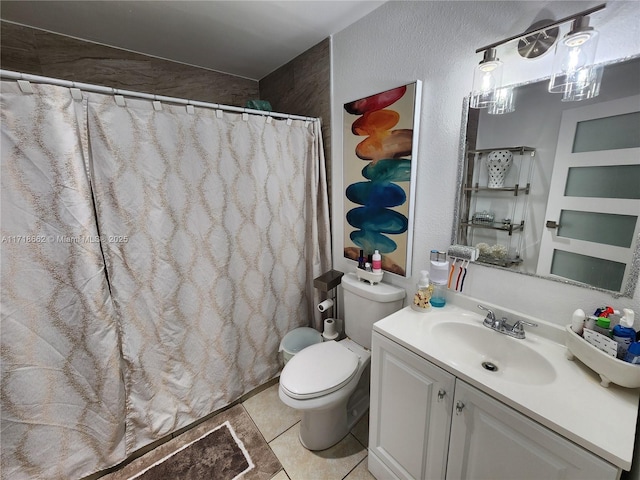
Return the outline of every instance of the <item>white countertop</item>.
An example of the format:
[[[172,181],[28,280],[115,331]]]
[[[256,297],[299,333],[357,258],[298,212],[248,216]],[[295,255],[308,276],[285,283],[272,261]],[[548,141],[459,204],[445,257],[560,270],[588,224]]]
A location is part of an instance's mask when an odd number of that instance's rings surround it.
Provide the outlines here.
[[[544,356],[556,369],[556,378],[543,385],[531,385],[509,381],[494,373],[486,371],[477,363],[458,363],[449,358],[431,331],[434,325],[451,320],[481,324],[485,314],[464,309],[459,306],[447,304],[444,308],[433,308],[428,312],[416,312],[407,307],[377,322],[374,326],[374,330],[527,416],[624,470],[629,470],[632,462],[640,389],[626,389],[615,385],[605,388],[600,385],[600,377],[594,372],[577,360],[571,361],[565,357],[566,347],[557,341],[563,338],[562,327],[538,320],[541,335],[536,335],[536,329],[526,328],[526,338],[522,340],[507,337],[510,341],[523,342]]]

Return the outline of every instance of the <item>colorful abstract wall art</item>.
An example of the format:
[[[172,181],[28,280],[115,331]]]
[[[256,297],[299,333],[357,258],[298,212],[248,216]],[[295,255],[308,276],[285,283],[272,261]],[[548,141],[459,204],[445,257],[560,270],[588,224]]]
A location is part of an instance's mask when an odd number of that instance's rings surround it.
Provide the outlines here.
[[[404,276],[410,276],[412,244],[413,210],[416,169],[414,163],[417,153],[417,133],[419,129],[419,113],[421,82],[412,83],[344,104],[343,143],[345,197],[344,208],[344,257],[357,261],[362,249],[365,257],[377,250],[382,254],[382,267],[385,271]]]

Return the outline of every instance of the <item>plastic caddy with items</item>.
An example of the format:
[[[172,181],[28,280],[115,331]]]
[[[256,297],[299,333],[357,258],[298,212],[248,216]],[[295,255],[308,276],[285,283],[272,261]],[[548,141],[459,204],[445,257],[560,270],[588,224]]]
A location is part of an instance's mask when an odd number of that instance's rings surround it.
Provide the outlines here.
[[[628,342],[628,350],[624,348],[624,359],[616,358],[621,349],[620,344],[607,335],[598,332],[586,326],[587,318],[581,310],[576,310],[572,323],[565,327],[566,334],[565,339],[567,350],[566,355],[569,360],[577,358],[588,367],[600,375],[602,387],[608,387],[612,383],[628,388],[640,388],[640,364],[634,361],[636,356],[640,361],[640,351],[636,353],[640,344],[636,342]],[[634,315],[632,310],[625,309],[625,314],[621,317],[619,325],[625,328],[632,328]]]

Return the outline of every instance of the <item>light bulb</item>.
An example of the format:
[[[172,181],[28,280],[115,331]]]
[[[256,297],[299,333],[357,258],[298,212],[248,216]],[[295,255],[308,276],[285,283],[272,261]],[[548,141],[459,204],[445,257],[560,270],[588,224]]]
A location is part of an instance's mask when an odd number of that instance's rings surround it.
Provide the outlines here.
[[[548,90],[552,93],[560,93],[571,96],[570,92],[584,88],[585,79],[590,78],[591,72],[591,67],[594,63],[598,37],[598,32],[592,28],[588,26],[588,17],[581,17],[575,20],[571,31],[556,45],[556,51],[553,64],[551,78]]]
[[[500,87],[502,83],[502,71],[503,63],[497,59],[495,49],[491,49],[486,51],[483,59],[474,71],[473,87],[472,88],[470,106],[472,108],[485,108],[495,102],[494,96],[496,89]]]
[[[488,107],[487,113],[490,115],[498,115],[508,113],[515,111],[514,90],[512,87],[502,87],[504,88],[497,89],[495,95],[495,102]]]
[[[603,67],[586,67],[577,72],[573,76],[573,83],[567,85],[561,100],[564,102],[571,101],[579,101],[593,98],[598,96],[599,94],[602,78]]]

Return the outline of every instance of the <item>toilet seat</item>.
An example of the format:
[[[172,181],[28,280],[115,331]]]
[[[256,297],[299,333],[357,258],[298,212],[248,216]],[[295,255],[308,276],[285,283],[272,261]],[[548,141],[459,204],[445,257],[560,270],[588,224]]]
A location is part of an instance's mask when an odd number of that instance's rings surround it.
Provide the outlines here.
[[[335,341],[330,341],[312,345],[300,351],[287,364],[280,375],[280,384],[290,397],[296,399],[307,399],[322,396],[338,390],[350,381],[357,374],[359,363],[359,356]]]

